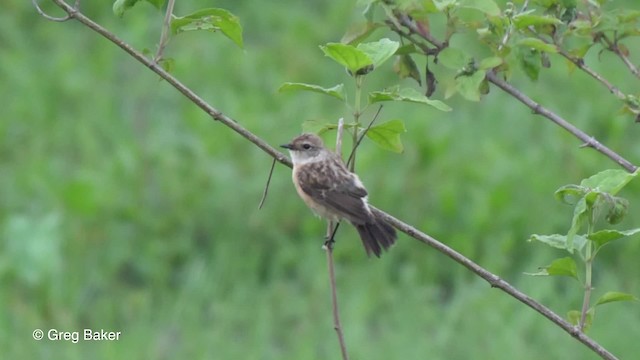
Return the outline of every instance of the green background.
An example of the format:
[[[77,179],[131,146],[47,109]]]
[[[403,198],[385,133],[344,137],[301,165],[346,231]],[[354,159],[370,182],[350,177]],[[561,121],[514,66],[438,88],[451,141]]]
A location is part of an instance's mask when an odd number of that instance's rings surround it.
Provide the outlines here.
[[[306,209],[293,190],[288,167],[276,166],[265,207],[257,209],[272,160],[254,146],[210,118],[118,48],[76,22],[52,23],[38,16],[28,1],[8,0],[0,13],[0,354],[7,359],[199,358],[218,359],[339,359],[339,349],[333,328],[325,254],[321,249],[325,224]],[[581,306],[582,288],[568,278],[525,277],[564,253],[526,242],[529,234],[565,233],[570,225],[571,208],[554,200],[555,189],[616,165],[592,149],[581,149],[576,139],[495,88],[478,104],[455,97],[446,101],[454,110],[446,114],[417,104],[388,104],[382,112],[382,120],[401,118],[406,124],[403,155],[387,152],[365,140],[358,157],[358,171],[374,205],[432,235],[562,315]],[[484,282],[447,257],[402,234],[395,248],[380,259],[367,259],[354,230],[346,226],[340,231],[336,251],[337,283],[345,336],[352,359],[591,359],[597,356],[537,313]],[[175,75],[212,105],[276,147],[299,133],[304,120],[334,121],[350,112],[334,99],[310,93],[277,93],[278,86],[287,81],[315,83],[328,87],[344,81],[353,92],[345,71],[324,56],[317,45],[339,40],[350,24],[361,16],[353,1],[208,2],[178,1],[177,15],[212,6],[226,8],[238,15],[244,27],[245,49],[241,50],[218,33],[186,33],[171,41],[166,54],[176,60]],[[565,61],[552,56],[553,67],[544,71],[536,84],[516,70],[513,84],[638,165],[640,129],[603,87],[577,71],[568,76]],[[637,303],[618,303],[599,307],[589,335],[622,359],[635,358],[640,351],[640,311]],[[112,15],[110,2],[82,2],[84,12],[137,48],[155,49],[163,14],[147,4],[140,4],[121,19]],[[612,244],[601,252],[595,266],[595,297],[613,289],[640,295],[638,258],[640,243],[637,238]],[[34,341],[31,334],[35,328],[78,332],[85,328],[123,332],[119,341],[94,342]],[[612,54],[591,51],[587,61],[625,92],[637,91],[637,82]],[[640,186],[636,180],[621,193],[631,200],[630,214],[618,229],[637,227]],[[399,83],[388,63],[366,80],[370,90]],[[639,6],[631,0],[615,2],[621,6]],[[629,43],[633,58],[640,46]],[[47,12],[62,15],[47,3]]]

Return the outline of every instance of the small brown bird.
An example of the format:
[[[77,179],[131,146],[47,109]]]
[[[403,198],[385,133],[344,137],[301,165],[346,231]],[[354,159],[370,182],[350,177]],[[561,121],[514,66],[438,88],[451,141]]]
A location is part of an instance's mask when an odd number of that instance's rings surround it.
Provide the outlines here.
[[[358,176],[349,171],[339,156],[325,147],[322,141],[318,136],[311,134],[303,134],[293,139],[290,144],[280,145],[290,151],[293,164],[292,178],[298,194],[312,211],[318,215],[332,221],[347,220],[357,229],[368,256],[372,253],[378,257],[396,241],[396,233],[394,228],[371,212],[367,200],[367,192]]]

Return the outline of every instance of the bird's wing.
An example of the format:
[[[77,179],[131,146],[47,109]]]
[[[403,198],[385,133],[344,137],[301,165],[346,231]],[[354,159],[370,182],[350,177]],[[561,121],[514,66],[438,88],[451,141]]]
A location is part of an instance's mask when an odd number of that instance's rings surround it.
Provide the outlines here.
[[[371,215],[366,206],[365,199],[367,192],[355,175],[342,167],[338,169],[334,167],[330,169],[322,162],[303,164],[304,169],[297,170],[297,177],[299,188],[320,204],[332,210],[348,220],[357,223],[365,223],[370,221]]]

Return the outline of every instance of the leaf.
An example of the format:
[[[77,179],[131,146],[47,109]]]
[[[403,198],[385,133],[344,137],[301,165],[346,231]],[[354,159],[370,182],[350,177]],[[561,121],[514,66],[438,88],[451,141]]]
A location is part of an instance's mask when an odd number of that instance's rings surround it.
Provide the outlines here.
[[[357,74],[358,71],[373,65],[373,62],[369,55],[351,45],[336,43],[329,43],[324,46],[320,46],[324,54],[343,66],[352,74]]]
[[[567,236],[558,234],[547,235],[543,235],[533,234],[527,241],[531,242],[536,241],[543,243],[547,245],[558,249],[567,250]],[[587,239],[581,235],[575,235],[573,241],[574,241],[573,248],[579,250],[580,252],[586,243]]]
[[[310,91],[320,93],[334,97],[344,101],[345,100],[345,96],[343,88],[343,84],[339,84],[331,88],[324,88],[317,85],[302,83],[297,83],[287,82],[282,85],[278,90],[279,92],[292,91]]]
[[[562,23],[562,21],[554,17],[548,16],[543,16],[527,14],[520,14],[513,17],[513,22],[517,29],[522,29],[526,28],[530,26],[553,25],[558,25]]]
[[[199,30],[220,31],[242,49],[243,48],[242,29],[239,18],[227,10],[218,8],[208,8],[199,10],[191,14],[181,17],[174,17],[171,22],[171,29],[173,34],[178,34],[182,32]]]
[[[369,21],[365,22],[357,23],[349,27],[349,28],[340,41],[341,43],[346,44],[355,45],[366,39],[369,36],[377,29],[385,25],[375,22]]]
[[[566,276],[571,277],[577,280],[577,266],[573,258],[569,257],[565,257],[558,259],[554,260],[546,269],[549,275],[554,276]]]
[[[612,195],[616,194],[638,174],[638,171],[629,174],[627,171],[614,169],[608,169],[583,180],[580,185],[586,187],[608,193]]]
[[[457,70],[461,69],[468,65],[472,58],[466,54],[466,53],[459,49],[451,47],[447,47],[439,53],[437,59],[438,63],[450,69]]]
[[[610,229],[602,230],[587,235],[587,239],[593,241],[598,249],[599,248],[612,241],[631,236],[636,234],[640,232],[640,228],[637,228],[629,230],[623,231]]]
[[[376,42],[360,43],[356,48],[367,54],[372,61],[374,68],[378,68],[378,67],[392,56],[393,56],[400,45],[399,42],[393,41],[387,38],[383,38]]]
[[[394,72],[402,79],[409,77],[417,81],[420,86],[422,83],[420,73],[415,62],[410,55],[401,55],[396,57],[393,68]]]
[[[480,85],[485,78],[485,71],[476,71],[471,75],[467,76],[467,75],[458,76],[456,79],[456,90],[466,99],[472,101],[479,101],[481,93]]]
[[[492,0],[463,0],[459,3],[461,7],[472,8],[480,11],[490,16],[499,16],[501,12],[497,4]]]
[[[503,64],[503,62],[502,58],[498,57],[489,57],[484,59],[483,59],[478,66],[479,71],[480,70],[487,70],[492,69]]]
[[[572,224],[567,234],[567,250],[572,254],[574,249],[573,242],[574,244],[574,238],[587,219],[589,214],[589,211],[586,200],[586,197],[582,197],[577,203],[574,209],[574,214],[572,220]]]
[[[597,301],[594,306],[596,306],[608,303],[620,301],[639,301],[639,299],[631,294],[619,292],[611,291],[613,292],[608,292],[601,296]]]
[[[375,126],[373,126],[368,130],[366,134],[371,140],[384,149],[399,153],[403,152],[403,146],[400,138],[400,134],[406,131],[404,124],[401,120],[392,120]]]
[[[126,11],[133,7],[137,2],[141,1],[142,0],[116,0],[113,5],[112,9],[115,15],[119,17],[122,17]]]
[[[575,205],[579,199],[585,196],[588,190],[583,187],[578,185],[570,184],[571,185],[566,185],[559,188],[554,194],[557,200],[569,205]]]
[[[302,123],[303,132],[308,133],[314,133],[319,135],[327,131],[332,130],[337,128],[337,124],[328,123],[324,123],[317,120],[307,120]]]
[[[538,78],[540,70],[540,65],[541,61],[539,52],[530,48],[523,48],[517,51],[517,57],[519,61],[521,66],[525,73],[531,80],[536,81]]]
[[[451,111],[450,107],[444,103],[438,100],[433,100],[428,98],[413,88],[408,88],[398,89],[397,87],[386,91],[369,92],[369,103],[374,103],[384,101],[400,101],[417,103],[430,105],[441,111]]]
[[[535,38],[525,38],[518,41],[516,45],[530,48],[550,53],[557,53],[558,51],[557,47],[553,44],[549,44],[539,39]]]
[[[612,202],[613,202],[606,215],[605,219],[608,223],[613,225],[619,223],[627,215],[629,203],[628,200],[623,198],[617,197],[613,197]]]

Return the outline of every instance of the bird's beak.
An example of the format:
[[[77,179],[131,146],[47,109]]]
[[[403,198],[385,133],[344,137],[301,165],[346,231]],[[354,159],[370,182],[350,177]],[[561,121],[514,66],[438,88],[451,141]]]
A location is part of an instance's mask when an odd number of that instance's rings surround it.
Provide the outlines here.
[[[290,149],[289,150],[293,148],[292,144],[284,144],[282,145],[279,146],[286,149]]]

